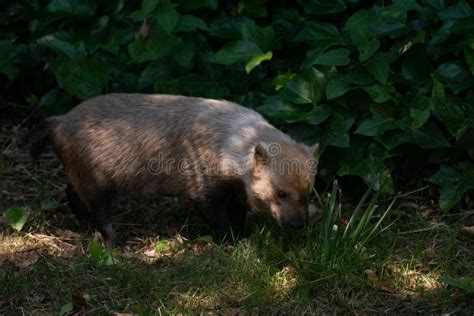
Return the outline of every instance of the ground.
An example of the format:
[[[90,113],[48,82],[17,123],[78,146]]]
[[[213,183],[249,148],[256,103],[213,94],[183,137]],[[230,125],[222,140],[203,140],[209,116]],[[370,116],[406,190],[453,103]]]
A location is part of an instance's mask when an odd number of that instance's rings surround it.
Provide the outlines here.
[[[474,211],[470,202],[449,213],[442,213],[436,206],[434,191],[421,180],[407,188],[391,209],[377,233],[366,244],[356,240],[352,249],[344,249],[344,241],[334,246],[333,240],[324,237],[324,227],[345,227],[356,204],[353,197],[338,199],[342,210],[334,225],[324,226],[321,219],[307,229],[297,232],[283,232],[266,220],[253,219],[253,232],[249,237],[225,244],[213,241],[207,226],[195,213],[177,199],[162,199],[150,202],[136,201],[121,201],[116,205],[114,221],[120,234],[127,239],[127,249],[122,252],[102,248],[100,236],[88,222],[72,214],[64,198],[65,178],[61,165],[51,152],[41,158],[38,164],[32,163],[20,139],[26,132],[26,120],[9,118],[1,120],[0,149],[0,214],[12,207],[19,207],[29,213],[28,221],[20,232],[15,231],[5,217],[0,216],[0,314],[105,314],[124,313],[144,315],[166,313],[219,313],[226,314],[249,313],[399,313],[447,313],[470,314],[474,313],[474,239],[469,228],[474,225]],[[372,227],[393,199],[389,196],[378,199],[379,206],[371,219]]]

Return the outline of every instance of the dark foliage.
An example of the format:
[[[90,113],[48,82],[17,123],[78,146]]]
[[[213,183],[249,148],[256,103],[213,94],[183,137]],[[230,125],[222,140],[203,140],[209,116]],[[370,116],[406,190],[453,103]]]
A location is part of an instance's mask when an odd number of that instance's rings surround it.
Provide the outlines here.
[[[322,143],[322,178],[329,182],[334,176],[357,175],[368,185],[378,189],[384,174],[396,174],[400,158],[423,159],[422,166],[433,174],[429,180],[441,189],[440,207],[445,211],[455,206],[465,192],[474,189],[474,92],[474,11],[469,1],[415,0],[379,1],[371,2],[351,0],[270,1],[164,0],[123,1],[59,0],[21,0],[0,2],[0,70],[2,94],[41,107],[50,115],[65,112],[80,100],[107,92],[155,92],[230,99],[256,109],[296,137],[310,143]]]

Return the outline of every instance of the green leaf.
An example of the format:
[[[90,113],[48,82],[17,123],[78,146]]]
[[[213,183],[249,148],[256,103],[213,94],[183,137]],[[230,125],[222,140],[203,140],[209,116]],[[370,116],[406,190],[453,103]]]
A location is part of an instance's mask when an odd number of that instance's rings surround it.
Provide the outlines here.
[[[446,41],[453,33],[454,21],[448,21],[443,24],[437,31],[433,32],[432,36],[431,41],[430,40],[431,45],[436,46],[440,45]]]
[[[194,32],[198,30],[208,31],[209,29],[205,22],[201,19],[191,15],[184,15],[179,18],[179,22],[175,30],[177,32]]]
[[[272,56],[273,56],[271,51],[268,51],[267,53],[257,56],[256,56],[251,59],[246,63],[245,68],[246,72],[249,73],[262,62],[267,60],[271,60]]]
[[[377,81],[384,85],[386,85],[389,76],[390,70],[389,64],[384,56],[385,55],[378,54],[375,56],[367,62],[367,67],[369,72],[374,76]]]
[[[63,305],[62,306],[59,312],[59,315],[61,316],[70,315],[73,311],[73,303],[70,302]]]
[[[86,15],[93,16],[96,10],[96,6],[94,2],[78,0],[53,0],[48,4],[47,8],[50,12],[57,13],[65,13],[73,15]]]
[[[42,96],[39,102],[41,108],[45,110],[48,115],[62,115],[66,113],[70,108],[73,102],[73,98],[63,90],[59,88],[54,88],[49,91]]]
[[[389,107],[385,105],[371,105],[371,111],[373,115],[362,122],[354,133],[369,136],[376,136],[384,134],[387,131],[401,128],[402,126],[401,122],[400,122],[393,117],[394,115]]]
[[[420,31],[413,40],[413,43],[425,43],[426,32],[424,31]]]
[[[452,28],[452,31],[457,34],[463,34],[463,35],[467,32],[472,32],[474,29],[474,16],[473,16],[455,21]]]
[[[17,231],[21,231],[29,216],[29,212],[22,208],[14,206],[12,206],[4,211],[3,216],[4,217],[8,220],[12,228],[16,230]]]
[[[142,2],[141,9],[133,12],[128,17],[135,21],[143,21],[150,17],[155,9],[159,2],[159,0],[143,0]]]
[[[332,44],[338,44],[343,43],[339,32],[336,26],[332,25],[333,24],[311,21],[305,21],[304,27],[302,31],[296,35],[294,40],[299,42],[303,42],[314,47],[320,47],[324,49]]]
[[[402,120],[409,125],[414,128],[419,128],[423,126],[428,120],[431,114],[431,112],[434,108],[434,104],[431,98],[421,95],[417,95],[411,100],[411,104],[409,107],[409,119],[406,115]]]
[[[462,0],[459,1],[457,1],[457,4],[448,7],[444,9],[439,12],[439,16],[443,21],[447,21],[460,19],[474,16],[474,12],[472,8],[466,1]]]
[[[260,49],[254,42],[244,41],[235,41],[228,44],[218,51],[215,55],[213,61],[219,64],[229,65],[240,62],[246,62],[257,56],[264,54]]]
[[[100,49],[101,49],[112,54],[116,56],[119,54],[121,43],[121,39],[115,34],[113,35],[109,35],[107,39],[102,43],[100,45]]]
[[[474,34],[467,34],[465,39],[467,47],[474,50]]]
[[[333,99],[339,97],[343,95],[347,92],[352,89],[351,85],[339,79],[333,79],[328,82],[328,83],[325,90],[326,96],[328,100]]]
[[[300,74],[290,81],[288,83],[283,92],[284,98],[288,101],[299,104],[306,104],[311,103],[316,104],[322,99],[327,79],[324,73],[312,67],[307,68]]]
[[[350,52],[348,49],[344,49],[340,48],[341,49],[336,49],[323,53],[317,58],[316,59],[313,64],[323,65],[338,66],[342,66],[347,65],[351,62],[349,56]]]
[[[180,51],[180,53],[173,56],[173,58],[180,66],[187,67],[191,66],[195,52],[196,49],[194,43],[190,41],[182,41],[176,48],[176,50]]]
[[[73,60],[62,63],[56,71],[56,78],[60,86],[74,96],[83,100],[102,94],[107,90],[109,79],[110,81],[108,66],[98,58],[94,58],[87,60],[78,60],[80,61]]]
[[[410,116],[413,120],[411,126],[411,127],[415,128],[419,128],[425,124],[428,120],[431,114],[429,109],[427,110],[423,110],[413,109],[414,108],[410,109]]]
[[[407,15],[407,11],[400,7],[395,4],[382,9],[381,12],[375,11],[376,18],[375,25],[376,35],[380,37],[381,36],[389,36],[393,37],[401,35],[403,31],[407,29],[406,23]]]
[[[463,67],[460,65],[461,64],[448,62],[449,63],[444,63],[440,65],[436,71],[437,74],[442,78],[446,80],[451,80],[453,81],[459,79],[463,75],[464,71]]]
[[[462,101],[452,98],[444,98],[437,102],[436,103],[436,99],[432,99],[435,103],[433,112],[437,119],[443,123],[443,124],[454,137],[458,139],[464,134],[469,127],[474,127],[474,124],[467,114]]]
[[[12,65],[12,61],[15,55],[12,49],[12,42],[9,40],[0,40],[0,73],[2,73],[6,75],[10,80],[13,80],[16,75],[17,71],[16,70]]]
[[[318,125],[326,121],[330,114],[330,107],[327,105],[323,104],[315,107],[314,108],[308,115],[306,119],[306,121],[310,124],[314,125]]]
[[[435,148],[449,147],[451,146],[442,132],[434,123],[429,123],[420,128],[411,128],[410,130],[411,132],[412,142],[422,148],[430,149]]]
[[[444,284],[452,286],[462,290],[466,293],[470,294],[474,293],[474,283],[470,278],[466,277],[461,278],[457,279],[447,276],[446,276],[441,279]]]
[[[347,8],[343,0],[319,0],[317,1],[311,1],[304,5],[304,9],[305,13],[317,16],[324,16],[341,13]]]
[[[140,76],[138,80],[138,90],[141,90],[146,87],[152,85],[154,81],[167,74],[169,70],[167,69],[165,65],[158,63],[150,63],[143,71]]]
[[[464,64],[457,61],[451,61],[440,64],[436,70],[435,74],[436,78],[442,82],[452,91],[456,94],[468,88],[470,88],[473,81],[470,71],[466,70]]]
[[[358,44],[359,56],[359,58],[360,62],[364,62],[370,58],[378,49],[380,45],[380,43],[377,39],[374,39],[370,40],[364,41]]]
[[[240,14],[251,17],[266,17],[268,16],[267,3],[264,1],[259,1],[261,0],[257,1],[245,1],[245,4],[240,7]]]
[[[142,1],[141,10],[145,18],[149,17],[151,14],[155,9],[159,2],[159,0],[144,0]]]
[[[352,67],[348,73],[341,77],[341,80],[355,85],[359,85],[363,86],[368,85],[374,82],[374,80],[372,76],[368,73],[366,69],[359,67],[355,66],[357,67]]]
[[[293,105],[287,102],[279,96],[272,96],[266,98],[263,105],[257,108],[259,112],[265,115],[288,123],[301,122],[305,121],[308,117],[309,113],[307,111],[300,109]]]
[[[226,85],[200,73],[191,73],[176,79],[173,83],[180,88],[181,93],[186,93],[190,95],[196,95],[209,98],[220,99],[228,97],[230,94],[230,92]],[[160,92],[156,88],[155,87],[155,91]],[[156,82],[162,82],[160,80]]]
[[[380,190],[385,183],[385,188],[391,191],[393,187],[393,182],[391,178],[390,173],[384,163],[385,159],[391,156],[384,148],[375,142],[366,146],[367,140],[355,138],[351,148],[344,150],[344,153],[340,162],[340,168],[337,174],[341,176],[348,175],[357,175],[361,177],[368,186],[374,190]]]
[[[91,256],[90,258],[95,267],[102,267],[115,265],[119,263],[118,259],[117,259],[112,255],[108,249],[104,249],[98,242],[93,240],[90,245],[89,247],[89,251]]]
[[[128,51],[133,60],[137,62],[153,61],[168,55],[180,44],[175,36],[168,36],[163,34],[163,36],[161,37],[152,38],[148,40],[146,40],[141,37],[138,38],[133,42],[128,45]]]
[[[344,114],[340,113],[331,113],[331,115],[327,121],[322,125],[321,132],[321,143],[326,146],[331,145],[337,147],[350,147],[350,136],[348,132],[350,128],[354,123],[355,119],[352,115],[348,115],[349,113]]]
[[[171,33],[175,28],[178,22],[179,17],[178,13],[175,8],[175,5],[172,4],[168,2],[166,2],[159,6],[158,5],[158,10],[156,14],[156,20],[159,25],[165,30],[167,34],[171,34]]]
[[[359,60],[363,62],[369,59],[378,49],[380,45],[379,41],[375,37],[376,33],[375,24],[373,23],[374,19],[371,11],[363,10],[359,10],[348,19],[344,28],[345,31],[349,32],[351,38],[353,43],[357,46],[359,53]]]
[[[186,11],[196,10],[202,8],[207,8],[211,10],[217,10],[218,6],[218,0],[202,0],[198,1],[194,0],[181,0],[180,3],[180,7],[181,7]]]
[[[466,62],[469,66],[470,68],[471,74],[474,75],[474,50],[466,47],[465,49],[464,47],[464,54]]]
[[[243,40],[255,43],[259,47],[262,52],[270,49],[270,45],[273,39],[274,35],[273,28],[269,26],[265,27],[261,27],[257,26],[255,22],[245,17],[243,24],[242,22],[241,28]]]
[[[359,10],[352,15],[346,22],[344,30],[349,32],[350,35],[353,42],[357,45],[362,42],[366,41],[368,38],[373,36],[373,31],[370,26],[371,16],[367,10]]]
[[[76,53],[76,49],[71,43],[58,39],[52,34],[43,37],[38,40],[38,43],[45,46],[49,48],[57,53],[61,54],[71,59],[75,57]]]
[[[465,192],[474,189],[474,166],[469,165],[456,168],[443,165],[434,175],[429,178],[429,181],[438,186],[440,191],[440,197],[439,202],[440,208],[444,211],[448,211],[454,207],[460,200]]]
[[[382,135],[378,135],[375,137],[376,141],[383,145],[387,150],[392,150],[404,143],[410,142],[412,140],[411,136],[410,131],[402,130],[404,131],[395,130],[391,130],[386,132]]]
[[[272,81],[273,85],[275,86],[275,90],[278,91],[285,87],[289,81],[293,79],[295,75],[295,73],[291,73],[290,72],[286,73],[281,73],[276,76]]]
[[[155,251],[158,253],[168,249],[169,247],[169,242],[167,241],[160,241],[155,244]]]
[[[367,136],[373,136],[382,135],[385,131],[398,128],[400,124],[395,120],[391,118],[377,118],[373,117],[367,119],[360,124],[355,133]]]
[[[387,101],[392,100],[391,92],[389,88],[386,87],[379,84],[373,84],[369,86],[360,87],[368,93],[375,102],[379,103],[383,103]]]
[[[422,12],[423,10],[423,8],[418,4],[416,0],[394,0],[393,2],[393,6],[400,9],[404,11],[404,12],[412,10]]]
[[[439,81],[434,78],[433,77],[433,81],[432,96],[433,102],[438,103],[436,102],[445,96],[444,86],[443,88],[443,86]]]

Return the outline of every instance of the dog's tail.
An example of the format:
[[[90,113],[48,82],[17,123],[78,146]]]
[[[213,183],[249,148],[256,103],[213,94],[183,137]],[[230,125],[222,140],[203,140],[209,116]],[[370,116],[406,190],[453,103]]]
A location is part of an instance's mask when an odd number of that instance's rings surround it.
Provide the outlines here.
[[[40,122],[37,127],[30,132],[28,136],[28,140],[30,148],[30,154],[33,160],[37,161],[40,156],[45,152],[51,142],[51,137],[54,129],[60,121],[59,117],[52,116]]]

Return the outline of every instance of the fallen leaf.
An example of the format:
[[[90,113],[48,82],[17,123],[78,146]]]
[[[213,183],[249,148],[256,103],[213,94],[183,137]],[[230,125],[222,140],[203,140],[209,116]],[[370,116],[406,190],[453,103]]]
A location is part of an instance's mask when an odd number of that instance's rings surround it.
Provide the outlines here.
[[[147,257],[157,257],[159,256],[157,252],[154,247],[152,248],[151,248],[143,252],[143,254]]]

